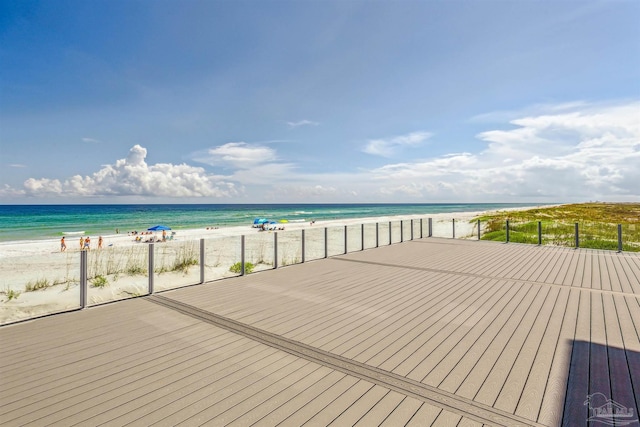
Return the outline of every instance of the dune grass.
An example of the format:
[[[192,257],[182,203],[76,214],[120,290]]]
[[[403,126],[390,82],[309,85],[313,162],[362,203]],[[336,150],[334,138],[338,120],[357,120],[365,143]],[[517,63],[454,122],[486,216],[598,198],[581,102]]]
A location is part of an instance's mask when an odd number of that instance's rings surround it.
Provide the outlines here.
[[[482,240],[506,241],[506,221],[509,220],[509,241],[519,243],[538,244],[538,221],[542,227],[542,244],[562,246],[575,246],[575,224],[578,223],[579,235],[579,246],[585,248],[613,250],[618,250],[618,223],[622,228],[623,251],[640,251],[640,203],[583,203],[539,208],[520,211],[506,211],[478,217],[474,221],[480,219],[485,225]]]

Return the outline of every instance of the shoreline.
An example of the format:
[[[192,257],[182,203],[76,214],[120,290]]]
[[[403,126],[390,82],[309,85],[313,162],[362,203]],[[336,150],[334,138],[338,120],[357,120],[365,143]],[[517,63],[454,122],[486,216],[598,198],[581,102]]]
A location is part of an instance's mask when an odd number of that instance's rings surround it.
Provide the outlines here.
[[[495,210],[451,212],[446,213],[364,217],[326,220],[316,220],[312,226],[309,221],[299,222],[292,221],[278,226],[284,226],[284,231],[298,230],[310,228],[331,227],[359,224],[367,224],[379,222],[397,221],[401,219],[424,219],[431,218],[436,222],[454,219],[458,221],[469,221],[473,218],[498,212],[519,211],[562,205],[537,205],[539,206],[518,207]],[[60,237],[34,240],[19,240],[0,242],[0,259],[8,258],[14,256],[60,253]],[[246,235],[259,232],[249,224],[242,226],[237,226],[201,228],[191,228],[175,230],[174,240],[193,240]],[[125,233],[113,234],[103,234],[103,248],[138,245],[145,242],[135,242],[135,235]],[[66,252],[80,252],[79,243],[80,237],[91,237],[93,250],[97,250],[98,235],[82,234],[65,236],[67,248]],[[137,234],[145,238],[155,234],[146,235]],[[162,236],[158,232],[155,236]]]
[[[456,212],[426,215],[383,216],[284,224],[286,230],[278,232],[278,252],[274,252],[274,235],[272,231],[260,231],[250,225],[220,228],[179,230],[173,239],[154,245],[153,266],[154,291],[161,291],[201,283],[204,273],[204,283],[239,275],[238,269],[233,269],[240,264],[240,236],[245,235],[245,265],[251,264],[254,272],[272,269],[276,263],[278,267],[323,258],[326,246],[328,257],[344,253],[346,243],[349,252],[360,249],[366,239],[365,249],[374,248],[375,229],[367,224],[380,223],[380,246],[399,242],[402,231],[399,220],[432,219],[433,237],[452,237],[452,219],[456,218],[456,238],[474,238],[477,229],[474,218],[494,212],[505,212],[503,209],[496,211]],[[0,242],[0,325],[53,313],[77,309],[80,305],[80,251],[79,238],[67,239],[67,251],[60,253],[60,241],[56,239],[32,242]],[[135,235],[104,235],[103,249],[96,249],[98,236],[90,236],[94,247],[87,254],[87,302],[89,306],[148,294],[149,285],[149,245],[135,241]],[[359,229],[345,235],[340,227],[364,224],[364,238]],[[200,264],[200,239],[205,239],[204,264]],[[302,250],[300,229],[306,231],[305,250]],[[327,228],[327,242],[323,244],[325,234],[320,231]],[[408,223],[404,222],[405,242]]]

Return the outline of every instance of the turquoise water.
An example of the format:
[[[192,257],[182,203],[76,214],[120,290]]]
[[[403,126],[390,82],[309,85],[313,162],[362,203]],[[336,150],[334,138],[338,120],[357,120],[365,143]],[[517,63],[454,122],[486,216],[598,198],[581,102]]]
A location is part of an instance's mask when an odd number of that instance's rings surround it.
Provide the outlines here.
[[[479,211],[531,206],[533,204],[272,204],[247,205],[231,204],[173,204],[157,205],[0,205],[0,242],[49,239],[59,237],[66,233],[83,231],[89,235],[111,235],[116,233],[116,228],[121,233],[137,230],[141,231],[158,224],[165,224],[174,230],[213,227],[222,227],[244,225],[250,226],[255,218],[266,218],[276,221],[283,219],[300,222],[399,215],[425,215],[441,213]]]

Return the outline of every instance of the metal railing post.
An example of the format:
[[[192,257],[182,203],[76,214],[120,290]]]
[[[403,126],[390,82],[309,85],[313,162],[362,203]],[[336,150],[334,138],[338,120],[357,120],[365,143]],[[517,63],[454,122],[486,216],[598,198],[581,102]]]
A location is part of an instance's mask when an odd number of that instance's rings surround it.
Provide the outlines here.
[[[393,244],[392,243],[392,223],[393,222],[389,221],[389,245]]]
[[[365,247],[365,235],[364,224],[365,223],[361,224],[361,250],[363,251]]]
[[[452,221],[452,238],[455,239],[455,218],[453,218]]]
[[[274,232],[274,269],[277,269],[278,267],[278,241],[277,243],[278,231]]]
[[[324,258],[327,258],[328,256],[328,229],[326,226],[324,229]]]
[[[623,250],[622,231],[622,225],[620,224],[617,225],[618,243],[618,252],[622,252]]]
[[[432,237],[432,218],[428,218],[428,237]]]
[[[423,218],[420,218],[420,239],[424,238],[423,237]]]
[[[542,245],[542,222],[540,221],[538,221],[538,226],[537,224],[538,232],[538,245]]]
[[[411,229],[410,236],[410,240],[414,240],[414,221],[412,218],[410,221]]]
[[[148,294],[151,295],[154,293],[154,243],[150,243],[148,246],[149,250],[148,257]]]
[[[301,231],[301,260],[303,264],[305,261],[305,231],[303,228]]]
[[[348,235],[347,230],[348,226],[346,224],[344,227],[344,254],[347,254],[348,245],[347,247]]]
[[[404,222],[403,220],[400,220],[400,242],[401,244],[404,240],[403,232]]]
[[[579,248],[579,223],[576,222],[575,225],[575,248]]]
[[[87,304],[87,284],[88,280],[87,279],[87,251],[82,250],[80,253],[80,308],[82,309],[86,308]]]
[[[243,276],[245,275],[245,235],[241,235],[241,266],[240,275]]]
[[[376,248],[379,247],[379,224],[380,223],[376,222],[376,241],[375,239],[376,244]]]
[[[509,243],[510,239],[510,235],[509,220],[506,220],[506,243]]]
[[[200,239],[200,284],[204,283],[205,281],[205,239],[201,238],[203,239]]]
[[[478,240],[481,240],[481,220],[479,219],[477,220],[478,234]]]

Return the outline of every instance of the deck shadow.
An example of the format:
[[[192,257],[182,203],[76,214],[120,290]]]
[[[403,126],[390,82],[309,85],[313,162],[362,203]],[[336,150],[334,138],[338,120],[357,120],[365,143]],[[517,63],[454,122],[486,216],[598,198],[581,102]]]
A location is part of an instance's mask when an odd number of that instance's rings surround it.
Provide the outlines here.
[[[573,341],[564,406],[562,426],[609,426],[640,425],[638,418],[638,410],[640,406],[640,353],[626,349],[583,341]]]

